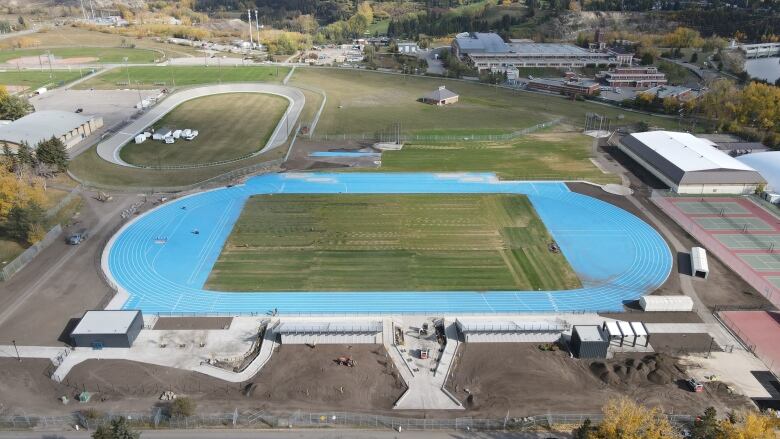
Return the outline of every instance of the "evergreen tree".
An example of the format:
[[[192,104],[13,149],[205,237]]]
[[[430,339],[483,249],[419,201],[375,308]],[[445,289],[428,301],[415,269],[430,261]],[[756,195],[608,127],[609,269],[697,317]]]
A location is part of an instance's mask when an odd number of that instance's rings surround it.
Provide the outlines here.
[[[58,138],[53,136],[51,139],[39,143],[36,149],[36,154],[37,160],[41,163],[52,167],[61,172],[67,170],[68,164],[68,154],[64,143]]]
[[[32,244],[34,240],[31,238],[32,232],[40,228],[44,218],[44,213],[41,207],[33,203],[26,207],[16,206],[11,209],[3,226],[5,234],[11,238],[20,242],[26,242]]]
[[[35,163],[35,157],[32,150],[27,142],[22,141],[20,145],[18,146],[16,155],[18,164],[23,167],[27,166],[32,167]]]
[[[114,420],[108,425],[101,425],[92,436],[93,439],[140,439],[140,433],[133,431],[127,424],[125,418],[119,418]]]
[[[713,407],[709,407],[704,412],[703,416],[697,418],[694,423],[691,429],[691,439],[708,439],[718,437],[722,434],[719,422],[716,416],[717,412]]]

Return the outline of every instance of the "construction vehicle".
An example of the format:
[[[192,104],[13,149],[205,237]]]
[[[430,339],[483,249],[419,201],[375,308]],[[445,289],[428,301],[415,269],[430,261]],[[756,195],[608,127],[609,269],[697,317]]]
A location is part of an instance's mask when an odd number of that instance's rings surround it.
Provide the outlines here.
[[[689,378],[689,379],[685,381],[689,388],[692,392],[699,393],[704,391],[704,386],[699,381],[694,378]]]
[[[421,329],[420,327],[419,334],[422,335],[427,335],[428,333],[429,327],[428,323],[423,323]]]
[[[338,365],[342,366],[353,367],[355,366],[355,362],[352,358],[351,356],[340,356],[336,361]]]
[[[106,193],[101,191],[100,193],[99,191],[95,199],[101,202],[107,202],[113,200],[112,196]]]

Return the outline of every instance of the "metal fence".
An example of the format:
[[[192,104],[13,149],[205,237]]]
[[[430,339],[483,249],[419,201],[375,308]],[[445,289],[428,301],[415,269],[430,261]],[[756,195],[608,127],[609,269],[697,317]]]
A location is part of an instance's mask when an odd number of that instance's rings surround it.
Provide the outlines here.
[[[771,372],[776,376],[780,378],[780,364],[777,364],[774,357],[761,349],[750,337],[739,329],[739,326],[734,323],[728,316],[729,315],[719,312],[715,314],[717,318],[721,320],[724,325],[737,337],[741,340],[745,348],[754,354],[767,368]]]
[[[39,252],[47,247],[57,239],[62,232],[62,228],[60,224],[58,224],[46,233],[43,239],[34,244],[5,266],[0,273],[0,280],[7,281],[15,274],[30,262]]]
[[[502,141],[511,140],[558,124],[562,122],[565,118],[557,118],[552,120],[506,134],[489,134],[479,135],[475,134],[459,135],[443,135],[433,134],[429,135],[421,134],[400,134],[400,141]],[[362,141],[371,141],[386,142],[399,140],[397,133],[391,132],[376,132],[374,133],[340,134],[324,134],[317,136],[313,136],[314,139],[325,141],[345,141],[349,140]]]
[[[550,414],[522,417],[510,417],[491,419],[466,417],[450,418],[410,418],[346,412],[298,412],[282,414],[268,412],[261,410],[235,410],[231,412],[198,415],[189,417],[170,417],[162,407],[156,407],[148,413],[101,413],[96,410],[85,410],[62,416],[23,415],[0,417],[0,429],[13,430],[71,428],[76,425],[91,431],[118,418],[124,418],[132,428],[143,429],[248,428],[254,429],[271,428],[331,428],[336,427],[405,430],[496,431],[506,430],[519,431],[532,431],[544,429],[554,429],[569,430],[578,426],[588,419],[596,424],[602,420],[602,414]],[[688,425],[693,422],[694,417],[687,415],[666,415],[674,425]]]
[[[73,189],[54,206],[45,212],[45,217],[49,218],[55,215],[63,208],[67,205],[75,198],[80,195],[80,186]]]

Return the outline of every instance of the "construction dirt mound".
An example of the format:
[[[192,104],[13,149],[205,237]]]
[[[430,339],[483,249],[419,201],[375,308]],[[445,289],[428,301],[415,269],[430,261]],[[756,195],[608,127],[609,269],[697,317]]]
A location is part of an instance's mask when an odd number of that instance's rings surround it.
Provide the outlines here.
[[[595,361],[590,364],[590,369],[593,374],[606,384],[614,386],[625,385],[641,385],[647,382],[658,385],[668,385],[673,383],[675,379],[683,376],[684,369],[677,364],[675,360],[663,354],[653,354],[638,358],[627,358],[610,361]]]

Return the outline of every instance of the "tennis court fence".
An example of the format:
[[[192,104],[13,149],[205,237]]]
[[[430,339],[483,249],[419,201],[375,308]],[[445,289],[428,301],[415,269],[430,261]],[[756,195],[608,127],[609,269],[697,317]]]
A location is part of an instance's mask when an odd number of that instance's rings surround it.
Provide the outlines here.
[[[664,191],[653,191],[650,198],[653,203],[688,233],[692,236],[710,252],[741,277],[767,299],[776,306],[780,306],[780,291],[767,279],[756,273],[753,268],[735,254],[687,215],[673,205]]]

